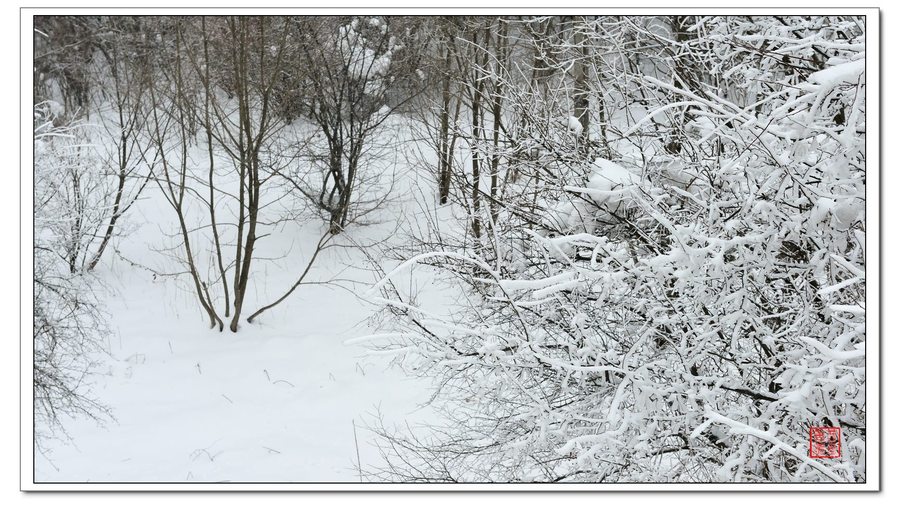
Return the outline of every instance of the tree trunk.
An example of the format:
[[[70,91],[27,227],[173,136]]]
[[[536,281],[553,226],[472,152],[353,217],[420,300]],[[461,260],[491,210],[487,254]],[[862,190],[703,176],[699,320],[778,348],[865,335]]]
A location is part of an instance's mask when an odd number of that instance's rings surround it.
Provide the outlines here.
[[[451,170],[450,165],[452,161],[450,150],[449,131],[450,104],[451,100],[450,89],[451,83],[449,67],[450,65],[450,49],[448,46],[443,62],[444,62],[440,119],[439,146],[439,160],[438,164],[439,174],[439,203],[443,205],[448,203],[449,197]]]
[[[501,152],[499,141],[501,122],[504,77],[503,74],[507,59],[506,40],[508,24],[498,19],[500,25],[496,40],[497,60],[494,72],[494,87],[492,95],[492,116],[493,120],[492,131],[492,146],[490,199],[491,221],[492,225],[497,222],[499,213],[498,203],[499,199],[499,165],[501,157]]]
[[[587,60],[589,56],[589,50],[584,32],[587,28],[584,17],[578,17],[573,25],[574,33],[574,42],[579,52],[574,64],[574,116],[579,122],[581,126],[581,132],[578,138],[579,151],[584,155],[589,147],[590,107],[590,91]]]
[[[472,96],[472,130],[470,146],[472,153],[472,176],[473,180],[471,193],[472,205],[472,232],[476,240],[481,239],[481,219],[480,215],[481,205],[480,185],[481,175],[481,156],[480,152],[482,137],[482,123],[483,119],[482,110],[483,81],[477,67],[472,74],[473,87]],[[472,44],[475,49],[475,61],[479,64],[478,51],[478,32],[476,28],[472,35]],[[487,60],[486,52],[484,58],[484,65]]]

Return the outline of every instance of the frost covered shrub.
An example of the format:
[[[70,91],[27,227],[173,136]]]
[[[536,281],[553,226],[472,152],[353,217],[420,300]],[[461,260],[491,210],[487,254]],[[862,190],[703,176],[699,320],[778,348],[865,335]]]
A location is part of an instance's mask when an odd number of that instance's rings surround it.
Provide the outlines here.
[[[84,243],[91,217],[89,205],[81,200],[74,201],[84,207],[75,209],[71,200],[82,195],[78,186],[70,183],[89,180],[81,177],[84,168],[78,126],[57,116],[59,107],[51,102],[35,105],[34,162],[35,175],[34,208],[33,382],[36,447],[43,452],[44,439],[65,435],[65,422],[71,417],[88,417],[99,421],[109,417],[109,410],[91,397],[89,377],[94,371],[96,358],[103,350],[103,341],[106,331],[105,318],[94,295],[89,274],[73,268],[73,258]]]
[[[458,251],[427,252],[411,258],[380,282],[395,327],[372,342],[375,348],[395,351],[407,368],[436,379],[435,402],[449,421],[426,434],[382,428],[384,467],[370,471],[375,478],[433,481],[692,481],[853,482],[865,480],[865,113],[864,34],[855,20],[832,20],[827,26],[797,19],[752,24],[718,17],[704,21],[714,35],[705,40],[707,55],[727,55],[742,80],[730,82],[758,92],[749,105],[647,76],[646,85],[660,96],[675,96],[690,117],[682,137],[687,147],[669,158],[668,170],[679,178],[654,178],[649,168],[600,160],[584,184],[564,187],[579,203],[562,236],[530,232],[535,249],[521,249],[515,266]],[[389,282],[393,275],[417,263],[439,264],[461,276],[464,297],[451,318],[434,315],[401,299]],[[843,450],[840,459],[818,460],[807,457],[810,426],[840,426]],[[760,61],[744,44],[770,45],[786,58]],[[778,63],[793,59],[819,65],[819,70]],[[765,86],[749,77],[752,69],[767,75]]]

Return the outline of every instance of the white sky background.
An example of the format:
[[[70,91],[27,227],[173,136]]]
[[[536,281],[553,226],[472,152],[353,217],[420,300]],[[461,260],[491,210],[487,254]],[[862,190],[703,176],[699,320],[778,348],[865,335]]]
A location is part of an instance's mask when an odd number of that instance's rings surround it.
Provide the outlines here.
[[[621,502],[637,502],[666,507],[678,505],[749,505],[793,503],[855,507],[877,503],[897,504],[900,499],[900,486],[892,480],[897,471],[898,439],[893,430],[900,430],[900,417],[897,413],[898,385],[898,323],[888,318],[900,305],[900,297],[891,288],[900,287],[898,269],[891,261],[900,251],[900,236],[895,232],[900,221],[900,202],[893,195],[900,190],[900,154],[891,147],[900,137],[898,95],[900,51],[900,6],[885,1],[773,1],[759,0],[729,4],[721,1],[683,2],[675,4],[647,0],[575,2],[454,0],[446,3],[458,8],[487,6],[529,8],[545,12],[555,7],[661,7],[671,9],[688,6],[715,9],[728,6],[762,8],[772,7],[825,8],[881,7],[881,83],[882,197],[882,251],[885,255],[882,265],[883,307],[885,311],[882,332],[882,489],[886,492],[879,494],[848,494],[820,493],[801,496],[789,493],[743,494],[686,494],[658,493],[633,497],[577,493],[568,495],[520,493],[507,497],[488,494],[401,494],[306,496],[253,494],[202,496],[185,494],[165,495],[79,494],[23,494],[19,492],[19,418],[19,351],[20,321],[18,280],[19,250],[15,248],[0,249],[5,283],[0,302],[0,320],[3,324],[0,370],[2,376],[4,417],[0,418],[0,489],[3,505],[64,504],[68,506],[188,504],[211,501],[218,506],[245,505],[261,501],[287,505],[305,501],[350,502],[366,507],[384,505],[414,505],[421,507],[456,505],[460,502],[493,505],[515,502],[517,506],[542,505],[570,502],[586,505],[598,505]],[[112,1],[72,2],[57,0],[50,2],[23,2],[4,4],[0,16],[0,34],[3,38],[2,51],[6,79],[0,80],[3,154],[2,173],[7,177],[1,185],[0,215],[7,245],[18,239],[20,222],[30,227],[30,205],[22,211],[17,176],[20,122],[19,83],[13,77],[14,69],[19,68],[19,7],[59,7],[92,6],[96,7],[153,6],[237,7],[248,2],[194,0],[138,2]],[[327,7],[418,7],[428,4],[440,6],[442,2],[411,1],[365,4],[360,1],[330,0]],[[311,2],[265,0],[264,5],[282,7],[311,6]],[[23,450],[30,452],[30,442],[26,439]],[[29,168],[19,168],[27,178]],[[30,103],[30,94],[26,88],[25,100]],[[30,246],[24,245],[22,252],[30,252]],[[870,218],[878,210],[869,209]],[[30,194],[30,186],[21,190]],[[877,233],[870,228],[870,237]]]

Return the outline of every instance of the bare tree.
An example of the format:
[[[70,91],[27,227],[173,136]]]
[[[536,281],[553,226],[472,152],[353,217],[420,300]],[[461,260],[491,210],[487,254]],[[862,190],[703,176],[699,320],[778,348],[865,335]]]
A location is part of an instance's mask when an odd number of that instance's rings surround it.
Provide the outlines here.
[[[102,74],[101,85],[111,84],[112,91],[108,100],[111,104],[112,118],[101,114],[101,121],[109,143],[104,143],[109,147],[107,156],[109,172],[116,182],[107,225],[93,254],[87,264],[87,269],[92,270],[96,267],[116,232],[116,226],[121,218],[137,200],[150,180],[153,162],[148,155],[151,145],[143,136],[146,112],[146,91],[150,76],[145,49],[132,39],[141,32],[139,26],[135,27],[130,23],[140,23],[139,18],[124,19],[110,18],[102,25],[107,34],[96,44],[104,59],[106,72]]]
[[[228,63],[226,68],[233,84],[233,93],[237,101],[237,120],[217,102],[212,100],[212,108],[216,115],[218,128],[210,130],[236,163],[239,175],[237,237],[233,286],[234,300],[230,328],[233,333],[237,331],[247,291],[258,233],[262,187],[267,178],[261,166],[260,153],[262,148],[280,128],[279,118],[274,112],[273,90],[281,72],[281,65],[286,49],[286,38],[289,32],[283,22],[264,17],[251,18],[234,16],[226,20],[227,32],[232,41]]]
[[[396,110],[404,105],[420,91],[412,78],[418,58],[417,38],[421,37],[415,25],[405,27],[395,18],[355,18],[327,17],[323,18],[294,18],[293,23],[305,66],[316,70],[307,76],[308,93],[304,98],[303,112],[315,123],[325,140],[325,152],[317,162],[320,172],[317,190],[306,190],[307,195],[328,215],[330,231],[334,234],[340,233],[352,218],[353,201],[358,190],[366,151],[373,135]],[[393,95],[391,91],[405,83],[413,89],[401,96]]]
[[[189,183],[191,176],[188,157],[190,108],[186,103],[193,99],[187,92],[184,75],[188,68],[180,26],[181,20],[175,20],[173,57],[148,90],[151,103],[151,112],[147,127],[149,137],[155,145],[162,172],[153,179],[177,216],[184,258],[197,300],[209,320],[210,326],[223,329],[224,323],[215,308],[215,302],[207,284],[202,275],[191,240],[191,231],[186,214],[187,196],[193,191]]]

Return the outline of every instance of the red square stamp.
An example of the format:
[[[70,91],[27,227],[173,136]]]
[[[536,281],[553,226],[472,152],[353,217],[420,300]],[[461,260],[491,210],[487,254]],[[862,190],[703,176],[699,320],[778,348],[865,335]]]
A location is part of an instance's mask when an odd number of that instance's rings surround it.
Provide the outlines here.
[[[841,432],[839,427],[819,426],[810,426],[809,443],[809,458],[823,459],[838,458],[841,456]]]

